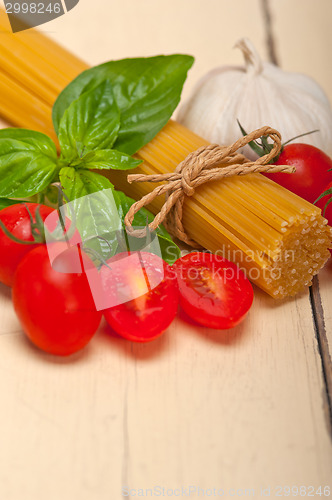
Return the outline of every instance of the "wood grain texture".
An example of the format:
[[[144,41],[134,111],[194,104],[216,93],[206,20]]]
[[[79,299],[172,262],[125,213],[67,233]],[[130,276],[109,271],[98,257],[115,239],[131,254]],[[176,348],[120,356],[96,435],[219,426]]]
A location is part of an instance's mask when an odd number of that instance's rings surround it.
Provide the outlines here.
[[[158,485],[173,488],[192,485],[203,488],[247,488],[274,487],[280,484],[328,484],[332,470],[331,447],[324,412],[324,390],[317,346],[307,293],[290,302],[277,303],[256,289],[255,303],[247,321],[232,331],[216,332],[191,325],[180,318],[172,325],[166,335],[150,345],[135,345],[113,336],[104,324],[97,336],[84,352],[64,360],[43,354],[32,347],[21,334],[0,335],[0,392],[2,398],[0,464],[0,496],[9,500],[45,498],[70,500],[80,498],[84,500],[121,498],[121,487],[148,488]],[[10,301],[2,288],[1,295],[6,304],[8,330],[14,327]]]
[[[332,257],[319,277],[319,282],[320,292],[324,314],[325,326],[326,330],[327,338],[330,348],[330,354],[332,354]]]
[[[264,44],[264,32],[260,7],[260,0],[237,0],[233,5],[227,0],[170,0],[163,2],[152,0],[142,0],[138,2],[126,0],[110,5],[109,0],[98,0],[91,11],[91,0],[80,0],[79,4],[69,13],[40,29],[92,65],[98,64],[111,59],[142,56],[149,56],[157,54],[186,53],[195,55],[195,62],[185,86],[183,96],[188,96],[196,81],[205,73],[214,67],[226,64],[243,64],[243,57],[239,49],[234,49],[235,42],[244,36],[250,36],[254,44],[262,50],[263,57],[267,57],[267,51]],[[74,24],[76,36],[72,36]]]
[[[265,28],[265,43],[267,48],[268,54],[268,61],[278,66],[279,66],[278,56],[276,50],[276,41],[274,33],[273,18],[271,11],[271,5],[270,0],[261,0],[261,7],[263,18],[263,25]]]
[[[230,489],[254,489],[257,497],[261,488],[271,487],[270,496],[275,497],[277,485],[329,485],[332,477],[332,451],[325,382],[308,292],[293,300],[276,302],[256,288],[254,305],[246,321],[232,331],[213,331],[195,326],[179,316],[163,337],[148,345],[136,345],[115,337],[104,323],[91,343],[83,352],[64,360],[41,353],[25,339],[13,311],[8,288],[0,285],[0,499],[9,500],[117,500],[122,498],[121,487],[150,489],[156,486],[168,488],[223,488],[227,497]],[[170,0],[162,5],[152,0],[111,2],[103,0],[93,3],[81,0],[77,7],[64,16],[41,28],[90,63],[95,64],[111,58],[183,51],[196,54],[196,67],[191,71],[185,94],[206,70],[223,63],[242,63],[240,55],[231,49],[238,38],[248,35],[263,54],[267,55],[262,14],[258,0],[230,2],[226,0]],[[277,51],[284,63],[289,50],[288,67],[299,68],[299,51],[303,69],[316,74],[321,82],[331,82],[331,75],[324,59],[308,50],[307,32],[302,30],[314,19],[314,0],[301,0],[301,23],[295,23],[298,1],[271,0],[276,21]],[[332,346],[331,268],[327,268],[319,276],[320,289],[327,339]],[[328,22],[316,22],[317,38],[310,37],[314,46],[332,38]],[[327,1],[320,0],[327,14],[331,11]],[[202,498],[197,491],[189,498]]]
[[[318,338],[319,348],[322,361],[322,366],[327,390],[327,394],[330,416],[330,420],[332,423],[332,259],[330,259],[326,266],[317,278],[311,292],[311,298],[316,325],[316,331]]]
[[[330,422],[332,422],[332,368],[331,353],[329,345],[330,327],[329,318],[325,319],[324,305],[328,306],[331,291],[328,285],[329,278],[328,278],[330,266],[329,264],[322,274],[323,293],[324,299],[321,296],[321,291],[320,282],[318,277],[314,278],[312,287],[310,289],[310,297],[319,350],[322,362],[323,375],[327,392],[327,404],[326,411],[329,415]],[[261,0],[261,6],[263,13],[264,24],[266,33],[266,41],[270,62],[280,66],[276,51],[276,39],[274,29],[279,22],[278,15],[280,12],[280,2],[277,7],[274,3],[277,12],[272,12],[271,6],[274,0]],[[279,26],[278,35],[279,46],[282,46],[283,30]],[[323,31],[324,37],[320,40],[323,45],[327,44],[327,30]],[[292,9],[290,14],[294,16],[296,7],[300,7],[299,4]],[[314,22],[317,21],[317,9],[315,9]],[[308,22],[309,17],[305,15],[305,22]],[[305,58],[307,53],[303,50],[302,54]],[[306,8],[310,7],[307,1]],[[318,30],[318,22],[315,29]],[[332,6],[329,4],[328,9]],[[303,9],[303,1],[301,6]],[[326,10],[323,14],[326,15]]]
[[[332,12],[332,2],[328,0],[294,0],[270,0],[273,22],[274,32],[277,38],[277,50],[279,63],[283,69],[307,74],[316,80],[322,87],[332,102],[332,69],[329,63],[332,40],[331,26]]]

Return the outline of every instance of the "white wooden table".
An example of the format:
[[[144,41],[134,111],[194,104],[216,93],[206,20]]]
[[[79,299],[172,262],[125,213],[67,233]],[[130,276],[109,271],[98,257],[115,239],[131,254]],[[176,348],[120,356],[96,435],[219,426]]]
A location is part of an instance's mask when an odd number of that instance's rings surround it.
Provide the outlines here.
[[[311,289],[292,300],[277,302],[256,288],[254,305],[246,321],[238,327],[226,332],[209,330],[192,325],[178,317],[164,336],[150,344],[138,345],[114,337],[104,323],[91,343],[84,351],[67,359],[61,359],[44,354],[33,347],[25,338],[13,311],[8,287],[0,286],[0,500],[115,500],[123,498],[186,497],[192,498],[217,497],[262,496],[261,489],[272,497],[285,493],[279,486],[304,486],[307,497],[320,486],[332,486],[331,408],[332,394],[332,368],[328,344],[332,345],[332,267],[331,260]],[[224,63],[241,63],[241,57],[232,48],[238,38],[248,35],[266,58],[274,54],[285,69],[304,72],[317,78],[332,100],[332,76],[330,66],[332,3],[328,0],[271,0],[269,4],[256,0],[167,0],[122,0],[121,4],[104,0],[81,0],[72,12],[40,28],[91,64],[115,58],[176,52],[193,53],[197,61],[184,90],[188,93],[199,76],[212,67]],[[272,25],[268,25],[264,10],[267,5],[272,15]]]

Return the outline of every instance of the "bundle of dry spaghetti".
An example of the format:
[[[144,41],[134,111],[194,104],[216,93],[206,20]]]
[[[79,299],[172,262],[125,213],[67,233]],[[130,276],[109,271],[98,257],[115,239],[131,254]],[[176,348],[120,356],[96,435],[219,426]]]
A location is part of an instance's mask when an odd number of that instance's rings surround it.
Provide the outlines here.
[[[273,297],[280,298],[294,295],[308,285],[330,256],[328,249],[331,245],[331,231],[318,208],[281,187],[260,174],[251,174],[244,176],[235,176],[207,183],[197,188],[194,195],[187,198],[183,208],[183,225],[188,236],[206,249],[222,254],[246,270],[250,279]],[[12,36],[5,13],[0,11],[0,30],[9,32],[0,38],[0,115],[15,125],[41,131],[54,137],[51,120],[51,108],[59,92],[76,76],[88,66],[34,29]],[[175,121],[170,121],[158,135],[136,155],[145,161],[134,172],[140,174],[163,174],[171,172],[193,151],[208,143]],[[152,190],[154,186],[147,182],[128,184],[126,172],[112,171],[108,175],[116,187],[137,200]],[[154,199],[149,208],[156,214],[165,201],[159,197]]]

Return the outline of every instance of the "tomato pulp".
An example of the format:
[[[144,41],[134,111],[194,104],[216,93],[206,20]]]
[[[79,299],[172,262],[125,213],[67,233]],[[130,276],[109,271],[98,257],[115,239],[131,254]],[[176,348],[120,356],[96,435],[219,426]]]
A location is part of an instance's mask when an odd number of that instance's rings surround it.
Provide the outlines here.
[[[103,291],[112,306],[104,310],[105,319],[114,331],[128,340],[139,342],[146,342],[155,339],[165,331],[173,320],[176,314],[178,306],[178,287],[170,266],[158,256],[147,252],[135,252],[129,253],[123,252],[107,261],[108,266],[103,266],[100,272]]]
[[[192,252],[177,260],[173,266],[176,271],[180,295],[180,305],[187,314],[198,323],[209,328],[222,329],[232,328],[242,321],[251,307],[253,300],[253,290],[249,281],[237,265],[219,256],[213,254],[200,252]]]

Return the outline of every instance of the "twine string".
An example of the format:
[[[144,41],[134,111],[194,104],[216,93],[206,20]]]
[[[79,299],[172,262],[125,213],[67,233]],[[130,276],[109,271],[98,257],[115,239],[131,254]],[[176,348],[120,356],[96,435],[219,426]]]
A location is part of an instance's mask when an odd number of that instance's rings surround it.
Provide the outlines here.
[[[281,151],[282,146],[280,133],[271,127],[265,126],[254,131],[239,139],[229,146],[221,146],[214,144],[203,146],[188,155],[177,167],[173,173],[147,175],[143,174],[134,174],[128,175],[128,182],[150,182],[154,183],[167,182],[157,186],[149,193],[133,204],[126,215],[124,220],[128,233],[139,238],[145,237],[147,228],[136,230],[132,227],[135,214],[143,207],[147,206],[158,196],[165,195],[165,202],[153,220],[148,226],[149,230],[154,231],[162,222],[170,234],[189,245],[195,247],[199,246],[186,233],[182,223],[183,207],[186,196],[193,196],[197,188],[204,183],[236,175],[247,175],[251,173],[266,172],[273,173],[278,172],[295,173],[295,167],[287,165],[277,165],[269,164]],[[239,149],[262,136],[269,136],[273,142],[273,147],[269,153],[252,161],[248,160],[244,155],[237,153]]]

